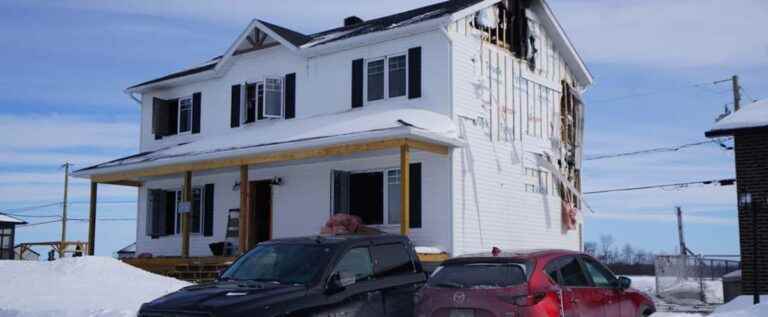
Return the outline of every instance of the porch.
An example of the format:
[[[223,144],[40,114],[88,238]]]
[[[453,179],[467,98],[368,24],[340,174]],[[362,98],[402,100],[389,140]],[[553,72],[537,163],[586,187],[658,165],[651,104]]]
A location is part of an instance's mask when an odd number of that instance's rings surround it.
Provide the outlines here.
[[[456,137],[452,122],[447,117],[421,110],[384,112],[392,121],[382,121],[380,112],[371,122],[371,126],[352,125],[351,131],[330,135],[305,135],[300,139],[282,139],[277,130],[269,143],[241,144],[233,146],[224,138],[213,138],[125,158],[78,171],[76,175],[91,178],[91,190],[88,255],[94,252],[98,193],[98,183],[139,187],[139,214],[153,215],[138,223],[137,255],[141,254],[142,238],[162,242],[166,251],[155,255],[179,257],[185,260],[159,258],[155,261],[135,259],[136,265],[167,272],[184,272],[178,267],[215,267],[215,263],[226,263],[228,258],[191,257],[203,255],[208,242],[231,241],[237,248],[235,254],[243,254],[261,241],[297,234],[317,234],[325,219],[334,213],[353,213],[386,229],[406,235],[411,234],[413,205],[412,180],[414,162],[419,165],[426,156],[447,159],[453,147],[461,146],[462,142]],[[363,199],[355,199],[353,192],[362,188],[382,190],[376,182],[385,177],[398,177],[397,188],[390,186],[386,190],[398,198],[399,208],[391,208],[372,214],[352,210],[356,204],[367,209]],[[382,163],[335,169],[333,164],[349,160],[368,160]],[[286,179],[293,197],[281,196],[282,204],[275,208],[273,190],[288,191],[281,183]],[[152,209],[173,204],[167,218]],[[299,129],[300,121],[275,123],[284,131],[289,123]],[[217,199],[206,197],[209,184],[212,193],[215,184]],[[410,123],[402,120],[411,111],[415,111]],[[298,169],[298,175],[286,178],[282,175]],[[290,201],[307,201],[309,205],[291,205]],[[302,196],[325,194],[325,200]],[[263,137],[271,131],[254,129]],[[312,214],[301,207],[321,212]],[[192,243],[198,251],[190,253]],[[449,163],[442,173],[448,175]],[[285,230],[293,226],[303,230]],[[420,160],[413,161],[414,155],[421,156]],[[442,196],[449,197],[447,187]],[[321,178],[325,182],[309,182]],[[217,224],[211,229],[206,223]],[[441,180],[448,187],[449,180]],[[203,202],[212,202],[207,207]]]

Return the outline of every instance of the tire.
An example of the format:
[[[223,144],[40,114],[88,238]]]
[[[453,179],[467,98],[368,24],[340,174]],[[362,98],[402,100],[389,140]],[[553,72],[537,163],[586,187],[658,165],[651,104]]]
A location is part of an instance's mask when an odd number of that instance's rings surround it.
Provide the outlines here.
[[[638,310],[639,312],[638,317],[648,317],[655,313],[652,309],[646,306],[640,306]]]

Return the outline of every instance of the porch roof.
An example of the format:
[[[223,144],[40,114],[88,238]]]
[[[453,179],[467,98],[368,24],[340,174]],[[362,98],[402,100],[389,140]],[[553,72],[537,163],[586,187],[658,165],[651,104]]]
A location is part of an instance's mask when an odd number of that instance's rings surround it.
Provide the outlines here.
[[[357,148],[350,152],[363,152],[395,147],[406,140],[429,151],[430,145],[444,149],[463,146],[463,141],[459,138],[457,129],[450,117],[427,110],[408,108],[394,108],[373,106],[339,113],[321,115],[299,119],[259,122],[258,126],[235,129],[224,135],[206,137],[200,140],[136,154],[74,171],[73,176],[88,178],[98,182],[137,181],[140,177],[172,174],[187,170],[200,170],[337,155],[345,151],[321,152],[330,148],[363,146],[373,144],[377,146]],[[316,151],[309,154],[305,151]]]

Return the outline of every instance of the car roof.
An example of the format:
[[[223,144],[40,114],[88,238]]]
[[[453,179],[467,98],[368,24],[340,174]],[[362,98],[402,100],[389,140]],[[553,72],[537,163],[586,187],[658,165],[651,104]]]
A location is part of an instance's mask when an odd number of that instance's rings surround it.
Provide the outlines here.
[[[583,254],[578,251],[558,249],[527,249],[525,250],[521,250],[503,251],[495,256],[490,252],[486,252],[466,254],[458,257],[447,260],[443,263],[449,264],[454,263],[467,263],[487,261],[498,262],[502,262],[512,260],[532,260],[538,258],[546,258],[558,256]]]
[[[346,234],[324,235],[316,235],[300,237],[296,237],[276,239],[263,242],[261,244],[321,244],[325,245],[332,244],[338,245],[349,244],[355,244],[361,242],[398,242],[407,241],[406,237],[398,235],[382,233],[383,234]]]

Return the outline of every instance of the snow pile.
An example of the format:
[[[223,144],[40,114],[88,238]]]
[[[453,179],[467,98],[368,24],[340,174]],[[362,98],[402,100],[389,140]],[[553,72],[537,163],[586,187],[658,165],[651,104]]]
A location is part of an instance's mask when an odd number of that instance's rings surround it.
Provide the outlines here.
[[[742,295],[723,305],[716,309],[714,314],[710,315],[710,317],[757,317],[768,316],[768,296],[764,295],[760,297],[760,305],[753,305],[753,297],[749,295]]]
[[[664,294],[664,300],[674,304],[689,305],[693,305],[702,304],[700,300],[700,286],[698,280],[679,280],[669,284]],[[719,278],[714,280],[704,280],[704,294],[707,303],[714,304],[718,304],[723,303],[724,299],[723,285]],[[656,296],[656,277],[652,276],[629,276],[632,280],[632,287],[648,294],[652,296]]]
[[[136,268],[111,258],[103,257],[80,257],[78,258],[67,258],[51,262],[9,261],[0,261],[0,275],[3,279],[0,283],[0,317],[85,316],[91,317],[108,316],[135,316],[140,305],[163,295],[191,284],[182,281],[153,274]]]
[[[758,127],[768,126],[768,98],[748,105],[717,122],[712,128],[710,132]]]

